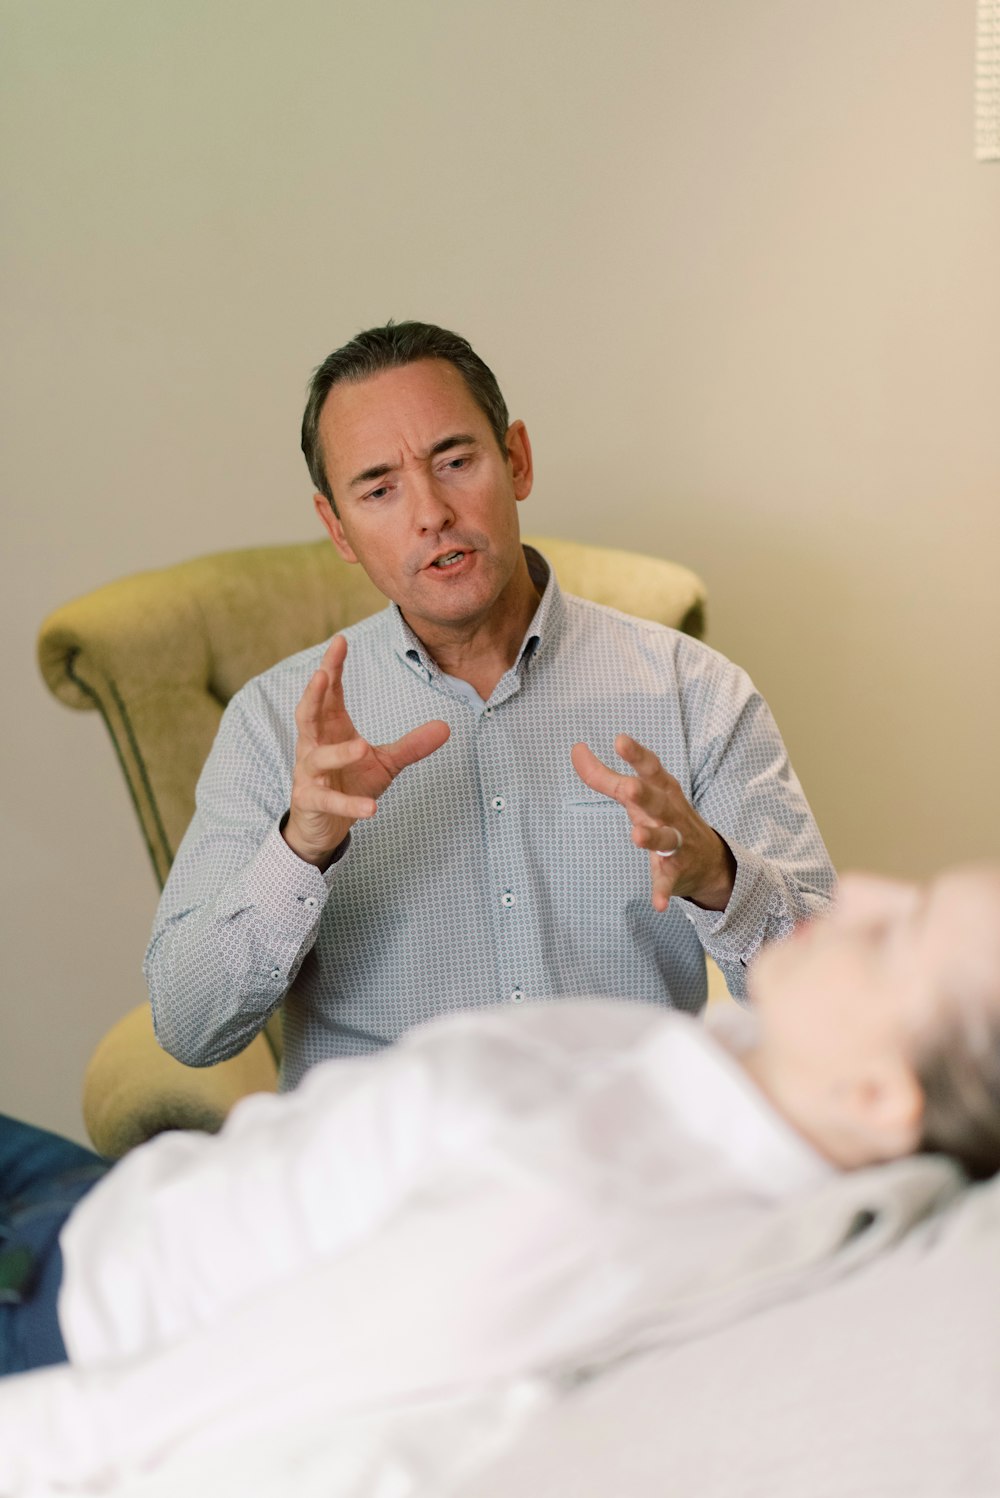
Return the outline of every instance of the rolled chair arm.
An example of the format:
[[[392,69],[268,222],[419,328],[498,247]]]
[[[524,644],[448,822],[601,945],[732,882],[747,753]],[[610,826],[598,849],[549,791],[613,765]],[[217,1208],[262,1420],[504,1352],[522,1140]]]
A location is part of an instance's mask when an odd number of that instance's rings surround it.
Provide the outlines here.
[[[205,1069],[187,1067],[161,1049],[155,1038],[148,1002],[133,1008],[105,1035],[92,1056],[84,1077],[83,1112],[85,1125],[96,1151],[109,1158],[119,1158],[133,1147],[168,1129],[191,1129],[216,1133],[234,1104],[247,1093],[276,1090],[277,1066],[266,1034],[259,1034],[240,1055]]]

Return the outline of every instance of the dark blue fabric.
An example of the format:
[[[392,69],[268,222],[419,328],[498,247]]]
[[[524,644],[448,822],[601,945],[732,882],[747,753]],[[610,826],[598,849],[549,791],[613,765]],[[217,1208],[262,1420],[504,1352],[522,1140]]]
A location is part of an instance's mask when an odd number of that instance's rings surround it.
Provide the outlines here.
[[[9,1290],[0,1304],[0,1374],[14,1373],[67,1360],[58,1322],[56,1302],[62,1275],[62,1261],[57,1236],[73,1207],[109,1169],[111,1164],[94,1153],[59,1136],[0,1114],[0,1254],[9,1255],[8,1263],[25,1258],[16,1251],[25,1250],[32,1268],[22,1287]]]

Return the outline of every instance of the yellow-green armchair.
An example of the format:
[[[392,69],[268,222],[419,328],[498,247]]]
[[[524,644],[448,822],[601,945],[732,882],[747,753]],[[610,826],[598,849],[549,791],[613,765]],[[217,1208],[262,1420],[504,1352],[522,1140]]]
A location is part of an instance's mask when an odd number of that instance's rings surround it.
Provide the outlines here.
[[[246,681],[284,657],[316,643],[384,606],[385,601],[359,567],[347,565],[327,541],[220,553],[114,582],[57,610],[43,623],[39,640],[40,668],[51,691],[70,708],[99,710],[108,726],[161,887],[194,809],[195,784],[227,702]],[[281,1025],[273,1020],[241,1055],[207,1069],[188,1068],[162,1051],[154,1039],[148,1003],[131,1010],[99,1044],[86,1071],[83,1102],[85,1122],[96,1149],[112,1158],[169,1127],[217,1130],[235,1100],[249,1092],[275,1088]],[[706,590],[689,570],[664,560],[562,540],[529,538],[550,560],[565,590],[701,636]]]

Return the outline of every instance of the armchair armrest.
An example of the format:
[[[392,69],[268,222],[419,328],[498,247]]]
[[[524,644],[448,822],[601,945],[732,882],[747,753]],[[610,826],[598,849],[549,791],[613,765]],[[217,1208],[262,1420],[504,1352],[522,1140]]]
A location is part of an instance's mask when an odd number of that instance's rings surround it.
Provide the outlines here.
[[[155,1039],[148,1002],[129,1011],[101,1040],[91,1059],[84,1077],[83,1112],[85,1125],[96,1150],[108,1158],[119,1158],[133,1147],[168,1129],[191,1129],[216,1133],[234,1104],[247,1093],[276,1090],[277,1066],[266,1033],[259,1034],[240,1055],[206,1069],[190,1068],[163,1051]]]

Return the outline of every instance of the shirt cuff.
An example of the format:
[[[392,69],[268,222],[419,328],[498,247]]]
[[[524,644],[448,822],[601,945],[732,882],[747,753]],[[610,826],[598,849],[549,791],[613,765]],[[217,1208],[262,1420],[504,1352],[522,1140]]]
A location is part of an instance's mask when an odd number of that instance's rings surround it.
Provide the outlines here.
[[[350,837],[346,838],[329,867],[324,871],[298,857],[285,841],[280,830],[280,824],[274,824],[251,863],[245,868],[231,904],[230,916],[249,910],[273,932],[276,939],[299,945],[318,923],[338,871],[349,851]],[[225,919],[226,911],[219,914]]]
[[[736,962],[746,967],[763,943],[788,934],[795,922],[787,907],[785,884],[771,863],[758,853],[727,839],[727,843],[736,861],[737,871],[732,892],[726,908],[721,912],[702,909],[688,900],[677,898],[706,951],[717,963]]]

